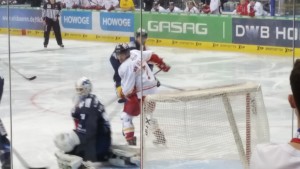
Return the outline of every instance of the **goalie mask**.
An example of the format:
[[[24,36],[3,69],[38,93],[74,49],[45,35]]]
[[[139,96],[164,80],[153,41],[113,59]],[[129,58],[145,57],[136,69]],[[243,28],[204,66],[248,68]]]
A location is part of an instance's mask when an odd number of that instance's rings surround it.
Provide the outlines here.
[[[117,58],[121,63],[127,59],[129,56],[130,58],[130,50],[128,44],[124,43],[120,43],[122,44],[118,44],[115,48],[115,53],[117,57]]]
[[[85,77],[81,77],[81,78],[77,80],[76,85],[75,83],[76,93],[80,96],[84,96],[82,97],[86,96],[91,93],[92,89],[92,85],[91,81],[87,78]]]

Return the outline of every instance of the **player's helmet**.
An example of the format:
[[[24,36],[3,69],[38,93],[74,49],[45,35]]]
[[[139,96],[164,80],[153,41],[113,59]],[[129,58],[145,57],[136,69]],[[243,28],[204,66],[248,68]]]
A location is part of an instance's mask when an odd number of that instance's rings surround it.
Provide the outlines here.
[[[128,44],[124,43],[122,43],[118,44],[115,48],[115,51],[116,55],[122,54],[124,53],[127,55],[125,56],[130,56],[130,50]]]
[[[79,96],[86,96],[91,93],[92,89],[92,84],[90,80],[86,77],[81,77],[80,80],[79,78],[75,84],[76,91]]]
[[[143,38],[147,38],[148,36],[148,34],[146,30],[144,29],[138,28],[138,30],[136,32],[136,37],[138,37],[142,36]]]

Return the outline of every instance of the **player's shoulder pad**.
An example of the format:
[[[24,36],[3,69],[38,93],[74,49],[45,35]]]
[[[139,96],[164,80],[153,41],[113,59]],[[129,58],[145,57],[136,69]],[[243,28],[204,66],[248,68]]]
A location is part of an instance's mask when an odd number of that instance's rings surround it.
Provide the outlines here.
[[[97,96],[93,94],[89,94],[89,98],[90,97],[92,101],[91,100],[92,105],[91,103],[92,107],[98,108],[96,107],[98,106],[100,102],[97,97]]]
[[[103,112],[105,111],[104,105],[100,102],[96,95],[92,94],[91,93],[92,101],[92,106],[98,110],[98,111]]]

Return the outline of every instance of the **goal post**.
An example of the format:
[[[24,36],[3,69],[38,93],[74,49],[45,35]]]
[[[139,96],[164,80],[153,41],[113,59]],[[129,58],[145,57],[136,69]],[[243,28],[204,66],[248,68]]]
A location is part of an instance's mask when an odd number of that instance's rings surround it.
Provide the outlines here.
[[[251,152],[257,143],[269,142],[269,130],[268,121],[260,85],[252,83],[244,83],[238,84],[191,91],[179,91],[171,93],[161,93],[147,96],[144,102],[144,111],[143,120],[144,124],[143,147],[143,165],[145,169],[166,165],[168,166],[173,165],[178,167],[182,164],[208,165],[207,163],[203,164],[203,161],[209,161],[213,167],[215,161],[221,165],[225,162],[232,161],[243,168],[248,168]]]

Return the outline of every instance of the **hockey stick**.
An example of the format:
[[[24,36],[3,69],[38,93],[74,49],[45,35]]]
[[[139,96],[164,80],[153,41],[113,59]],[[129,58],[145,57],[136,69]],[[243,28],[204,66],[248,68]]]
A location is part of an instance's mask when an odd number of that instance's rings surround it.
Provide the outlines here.
[[[180,88],[168,85],[164,84],[161,84],[161,86],[163,86],[167,88],[173,89],[181,91],[187,91],[184,89]]]
[[[32,80],[36,79],[36,76],[28,77],[24,75],[14,68],[15,67],[9,66],[9,64],[3,61],[1,62],[5,64],[5,65],[9,67],[15,72],[27,80],[31,81]]]
[[[156,75],[161,71],[163,70],[161,69],[159,70],[158,71],[153,74]]]
[[[32,167],[28,165],[28,164],[20,154],[13,148],[12,147],[13,152],[19,160],[23,166],[27,169],[47,169],[47,167]]]

